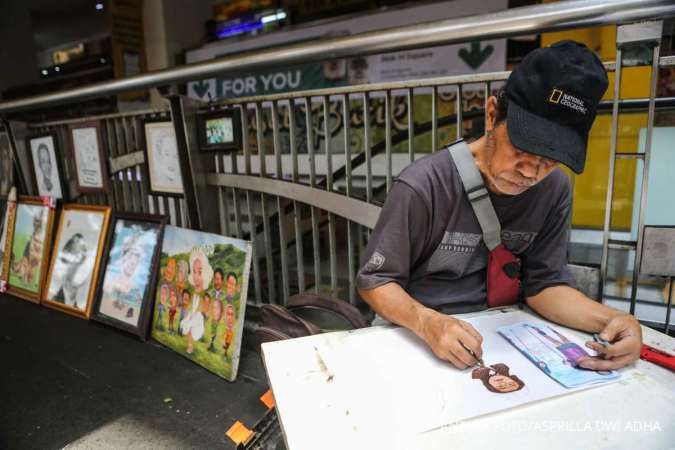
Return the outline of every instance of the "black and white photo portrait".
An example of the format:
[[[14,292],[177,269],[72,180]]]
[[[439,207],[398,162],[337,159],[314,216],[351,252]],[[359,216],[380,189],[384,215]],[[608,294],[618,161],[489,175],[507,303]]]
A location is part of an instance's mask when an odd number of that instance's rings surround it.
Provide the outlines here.
[[[34,172],[39,195],[61,199],[63,196],[54,140],[53,136],[49,135],[30,139],[30,146],[34,169]]]

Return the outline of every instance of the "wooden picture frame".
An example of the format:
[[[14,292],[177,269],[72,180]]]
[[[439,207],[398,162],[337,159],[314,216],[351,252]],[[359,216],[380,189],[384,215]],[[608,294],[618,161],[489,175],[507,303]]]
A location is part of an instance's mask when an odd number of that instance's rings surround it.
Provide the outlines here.
[[[6,131],[0,131],[0,197],[6,197],[14,183],[14,168],[11,142],[9,133]]]
[[[228,109],[203,112],[197,113],[197,121],[198,139],[200,151],[206,152],[217,151],[235,151],[241,148],[242,144],[241,115],[241,111],[237,108],[232,108]]]
[[[111,214],[111,208],[107,206],[65,204],[62,208],[47,277],[41,301],[44,305],[84,319],[90,318],[97,280]],[[80,290],[86,286],[86,291]]]
[[[185,181],[181,169],[182,159],[179,152],[173,121],[162,118],[143,121],[143,134],[146,162],[146,173],[149,182],[150,194],[157,195],[183,197],[185,192]]]
[[[93,309],[92,319],[136,335],[143,341],[147,340],[153,308],[159,260],[164,231],[169,217],[158,215],[121,213],[113,215],[108,232],[107,245],[103,257],[101,274],[98,279]],[[130,285],[122,292],[120,285],[124,286],[129,278],[145,280],[145,286],[141,289]],[[123,258],[130,254],[137,257],[126,262]],[[137,304],[133,294],[140,294],[140,300]],[[129,274],[122,274],[126,267]]]
[[[0,283],[6,283],[8,278],[12,243],[12,238],[15,219],[16,202],[10,202],[4,198],[0,198]]]
[[[15,219],[12,229],[10,257],[7,280],[9,287],[7,293],[34,303],[39,303],[44,289],[49,259],[53,224],[55,213],[54,209],[44,205],[42,199],[38,197],[27,197],[21,196],[17,202]],[[40,224],[40,233],[36,235],[35,231],[38,223]],[[40,272],[35,274],[36,268]],[[36,285],[34,289],[29,286]],[[29,234],[25,234],[30,229]]]
[[[108,193],[109,179],[107,169],[105,148],[103,143],[100,120],[74,123],[69,125],[70,152],[73,163],[73,176],[78,192],[83,193]]]
[[[57,135],[53,133],[46,133],[27,138],[27,147],[33,167],[33,172],[38,193],[40,197],[44,196],[62,200],[68,199],[68,187],[65,181],[65,174],[62,163],[62,156],[59,148]]]

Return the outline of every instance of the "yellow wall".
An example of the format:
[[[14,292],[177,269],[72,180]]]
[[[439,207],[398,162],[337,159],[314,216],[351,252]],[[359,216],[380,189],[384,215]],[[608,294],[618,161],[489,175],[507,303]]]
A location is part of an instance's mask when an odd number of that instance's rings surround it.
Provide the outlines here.
[[[572,224],[575,228],[603,228],[608,176],[611,123],[611,114],[602,114],[597,116],[589,137],[587,159],[584,173],[574,177],[574,188]],[[617,160],[612,215],[612,228],[626,230],[630,229],[632,215],[636,160]],[[602,62],[615,61],[616,55],[616,25],[542,34],[541,45],[546,46],[563,39],[571,39],[585,43],[589,48],[597,52]],[[617,152],[637,152],[639,129],[646,126],[647,113],[632,114],[620,113]],[[620,98],[643,98],[649,96],[649,78],[651,69],[647,67],[623,69]],[[608,73],[610,84],[603,99],[612,100],[614,91],[614,73]],[[566,170],[569,176],[573,176],[571,171]]]

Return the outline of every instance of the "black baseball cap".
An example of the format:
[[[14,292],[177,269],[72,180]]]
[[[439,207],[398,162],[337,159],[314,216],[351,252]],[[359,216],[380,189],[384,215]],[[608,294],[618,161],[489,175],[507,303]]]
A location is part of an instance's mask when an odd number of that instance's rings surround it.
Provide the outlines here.
[[[508,101],[507,124],[508,134],[513,145],[525,151],[561,162],[578,174],[583,171],[586,158],[588,135],[596,115],[596,108],[608,86],[607,74],[600,59],[582,43],[569,40],[564,40],[547,47],[537,49],[529,53],[510,75],[506,83],[505,92]]]

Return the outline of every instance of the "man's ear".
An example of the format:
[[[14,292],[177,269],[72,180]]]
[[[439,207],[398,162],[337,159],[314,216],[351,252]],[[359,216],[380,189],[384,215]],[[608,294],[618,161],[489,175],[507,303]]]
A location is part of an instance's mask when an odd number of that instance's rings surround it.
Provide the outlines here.
[[[486,107],[487,109],[485,117],[485,131],[486,133],[493,130],[495,126],[497,114],[497,97],[493,95],[488,97]]]

